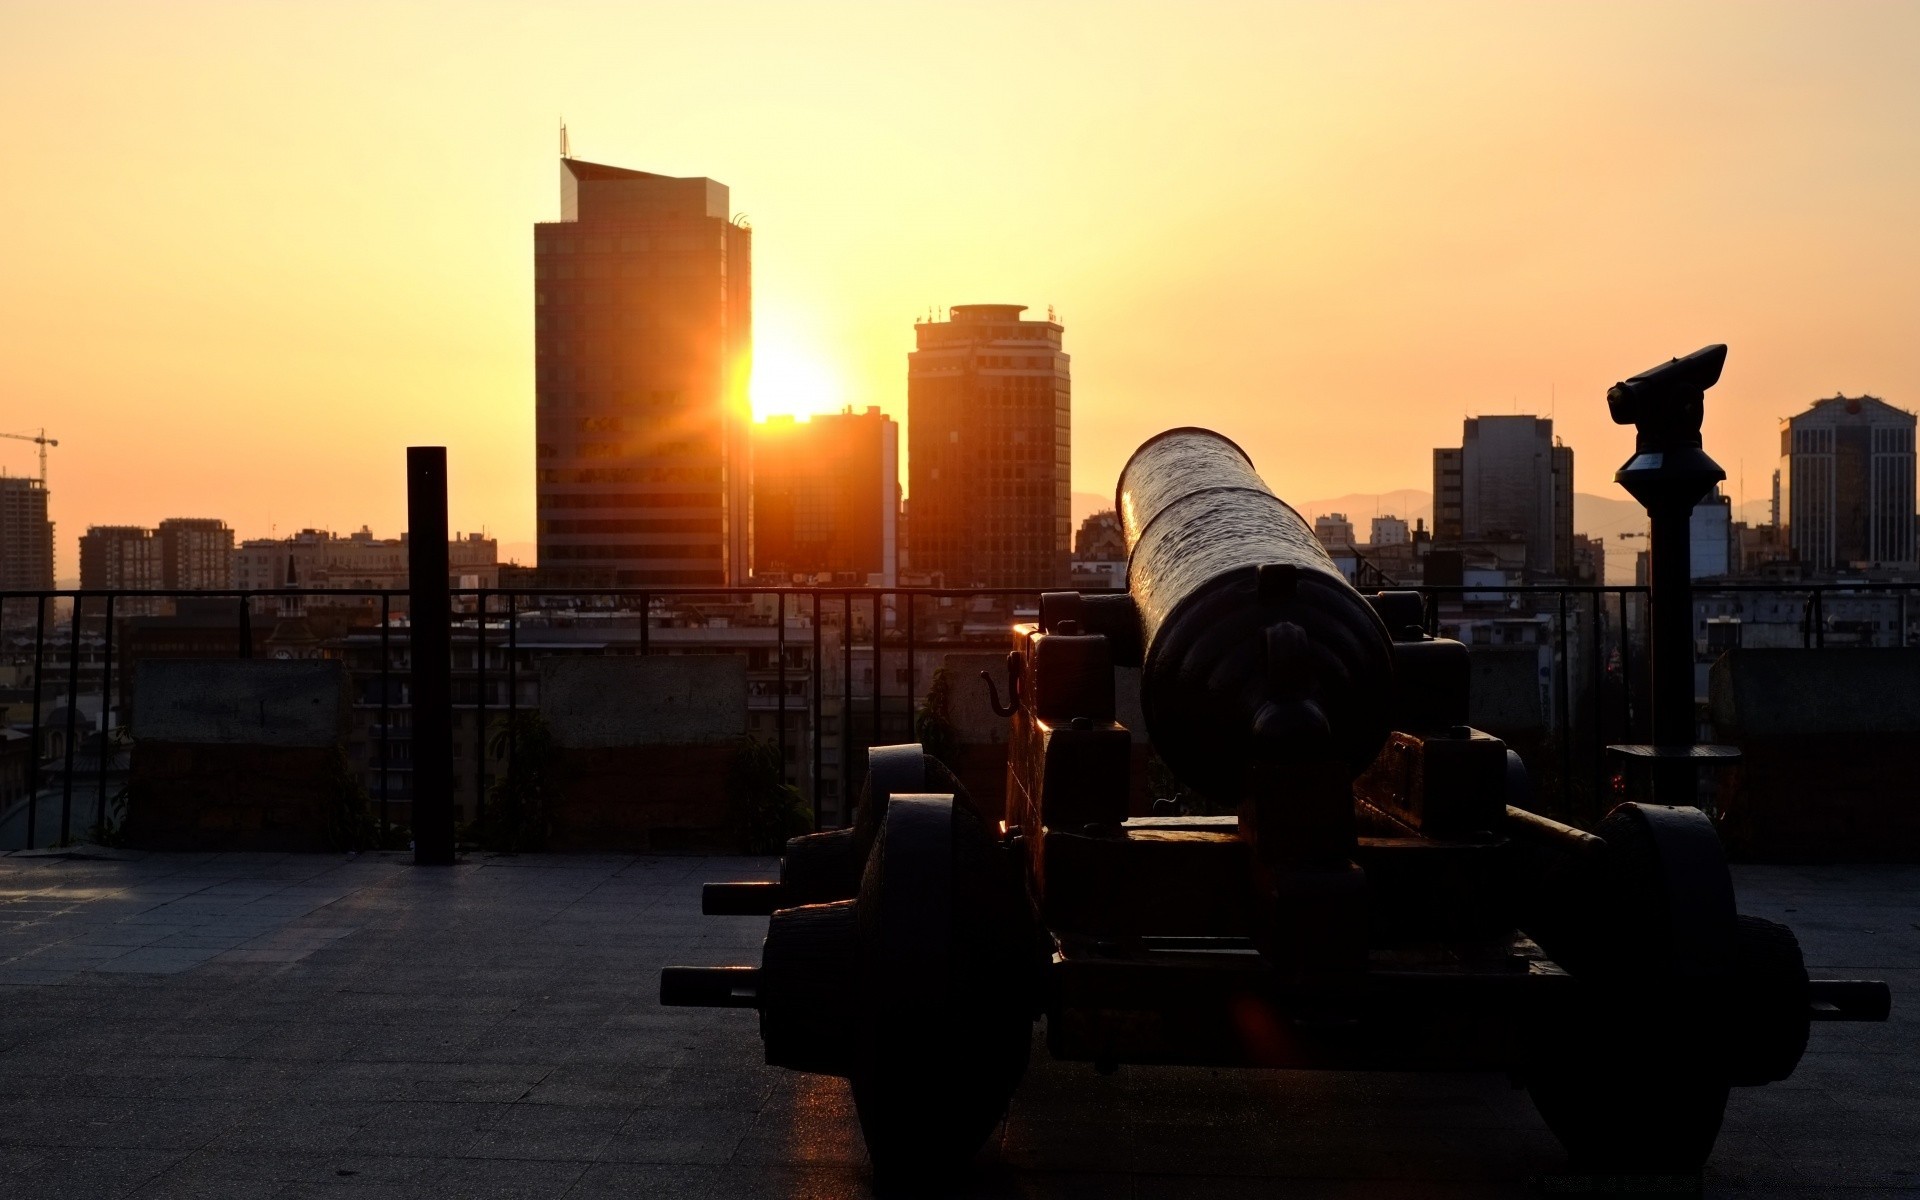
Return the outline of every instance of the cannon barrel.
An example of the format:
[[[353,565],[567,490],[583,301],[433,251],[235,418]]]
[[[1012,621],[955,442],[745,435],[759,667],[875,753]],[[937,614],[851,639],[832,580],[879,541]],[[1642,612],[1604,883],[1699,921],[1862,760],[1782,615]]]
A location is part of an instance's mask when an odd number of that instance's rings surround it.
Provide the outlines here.
[[[1355,777],[1375,758],[1386,736],[1395,690],[1390,634],[1375,610],[1343,577],[1304,519],[1266,487],[1246,454],[1231,440],[1205,429],[1182,428],[1161,433],[1136,449],[1119,476],[1116,500],[1129,554],[1128,587],[1137,614],[1143,671],[1142,714],[1155,749],[1175,775],[1212,796],[1233,797],[1245,786],[1248,770],[1262,764],[1325,764]]]

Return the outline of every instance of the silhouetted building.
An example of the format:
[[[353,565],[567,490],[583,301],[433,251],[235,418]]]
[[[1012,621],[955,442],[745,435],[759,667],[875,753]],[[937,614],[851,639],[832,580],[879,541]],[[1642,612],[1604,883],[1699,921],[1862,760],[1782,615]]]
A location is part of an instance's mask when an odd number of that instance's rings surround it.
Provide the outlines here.
[[[85,589],[137,590],[148,589],[224,589],[232,586],[234,534],[221,520],[202,518],[171,518],[162,521],[157,529],[135,526],[91,526],[80,540],[80,586]]]
[[[897,532],[900,500],[898,426],[877,407],[870,406],[858,415],[849,407],[839,414],[818,415],[807,421],[777,416],[754,426],[753,465],[754,575],[784,573],[791,576],[854,575],[859,582],[890,586],[898,582]]]
[[[544,580],[557,585],[669,586],[744,583],[751,553],[748,379],[750,360],[750,232],[728,219],[729,189],[707,178],[677,178],[563,159],[561,220],[535,225],[538,562]]]
[[[54,586],[53,524],[48,517],[48,491],[39,479],[0,475],[0,590],[13,591],[51,590]],[[24,605],[22,611],[30,611],[31,605]]]
[[[169,518],[161,521],[154,533],[160,547],[163,586],[172,589],[217,589],[232,587],[232,564],[235,545],[234,533],[222,520],[211,518]]]
[[[1076,535],[1073,557],[1076,562],[1125,562],[1127,555],[1124,532],[1117,513],[1109,509],[1090,514],[1081,524]]]
[[[947,320],[916,324],[916,350],[909,354],[910,493],[913,505],[912,564],[915,571],[940,574],[948,585],[1044,589],[1065,582],[1071,546],[1069,356],[1062,351],[1062,326],[1054,321],[1022,321],[1022,305],[954,305]]]
[[[1781,502],[1788,543],[1806,571],[1828,572],[1854,566],[1912,564],[1916,557],[1915,415],[1870,396],[1849,398],[1838,394],[1783,422],[1781,432]]]
[[[136,526],[90,526],[79,540],[80,587],[84,589],[137,590],[159,589],[164,586],[161,547],[152,529]]]
[[[1606,581],[1604,538],[1575,533],[1572,540],[1572,557],[1573,571],[1570,581],[1581,584],[1604,585]]]
[[[1555,442],[1552,421],[1531,416],[1485,416],[1465,419],[1462,447],[1434,449],[1434,538],[1440,544],[1523,542],[1525,570],[1530,576],[1566,579],[1572,576],[1573,498],[1573,451]]]
[[[409,583],[408,537],[380,539],[364,528],[344,538],[325,530],[305,529],[287,538],[246,540],[232,554],[234,588],[260,590],[288,587],[352,590],[405,589]],[[450,585],[457,588],[497,587],[500,579],[496,539],[473,533],[453,537],[448,544]]]

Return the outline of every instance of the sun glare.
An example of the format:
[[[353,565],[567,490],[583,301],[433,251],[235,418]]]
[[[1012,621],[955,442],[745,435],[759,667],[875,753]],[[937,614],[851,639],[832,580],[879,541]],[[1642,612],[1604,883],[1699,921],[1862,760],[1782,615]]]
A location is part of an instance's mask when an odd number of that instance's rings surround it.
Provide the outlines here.
[[[836,411],[846,402],[844,390],[835,372],[814,349],[788,331],[761,324],[755,331],[753,365],[751,375],[751,402],[754,418],[762,420],[774,414],[803,417]]]

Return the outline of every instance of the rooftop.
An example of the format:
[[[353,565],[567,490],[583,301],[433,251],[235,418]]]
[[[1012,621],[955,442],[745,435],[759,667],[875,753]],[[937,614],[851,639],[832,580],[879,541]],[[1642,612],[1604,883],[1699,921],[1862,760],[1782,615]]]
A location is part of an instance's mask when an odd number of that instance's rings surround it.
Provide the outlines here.
[[[870,1181],[845,1084],[765,1067],[751,1012],[658,1007],[657,971],[663,964],[753,961],[766,920],[699,916],[700,881],[770,876],[772,860],[617,856],[477,856],[454,868],[413,868],[405,856],[145,854],[95,850],[0,856],[0,1157],[10,1198],[53,1196],[864,1196]],[[1031,1070],[962,1195],[1040,1197],[1525,1196],[1527,1178],[1561,1170],[1561,1154],[1525,1097],[1502,1077],[1125,1068],[1109,1076],[1052,1061],[1037,1046]],[[1883,976],[1897,993],[1889,1024],[1816,1027],[1812,1050],[1788,1083],[1736,1091],[1706,1181],[1710,1195],[1814,1197],[1910,1188],[1920,1175],[1920,1097],[1910,1069],[1920,1038],[1920,868],[1910,867],[1736,868],[1742,910],[1794,923],[1819,974]]]

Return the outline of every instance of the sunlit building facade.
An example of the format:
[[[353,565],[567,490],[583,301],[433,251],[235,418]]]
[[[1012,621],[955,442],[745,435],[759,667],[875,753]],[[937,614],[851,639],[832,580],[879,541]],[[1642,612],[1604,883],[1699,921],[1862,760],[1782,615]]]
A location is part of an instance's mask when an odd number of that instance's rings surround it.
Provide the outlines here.
[[[1049,588],[1066,583],[1071,548],[1070,455],[1070,359],[1062,348],[1063,327],[1055,321],[1022,320],[1023,306],[982,304],[952,307],[946,320],[916,324],[916,349],[909,354],[909,466],[912,515],[910,558],[915,573],[934,575],[953,587]]]
[[[729,189],[710,178],[678,178],[565,159],[561,160],[561,218],[535,227],[537,557],[542,581],[557,586],[696,586],[746,583],[751,563],[751,473],[746,385],[750,363],[750,231],[729,219]]]
[[[777,416],[755,425],[753,453],[754,569],[756,581],[780,574],[796,582],[801,577],[887,586],[898,583],[897,534],[900,503],[898,426],[877,407],[869,406],[860,414],[847,407],[842,413],[817,415],[806,421]]]

